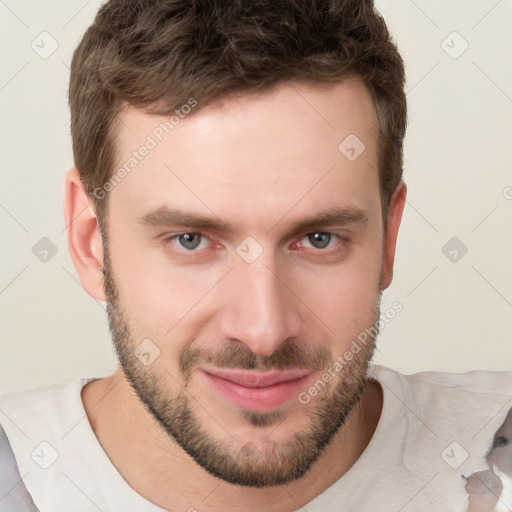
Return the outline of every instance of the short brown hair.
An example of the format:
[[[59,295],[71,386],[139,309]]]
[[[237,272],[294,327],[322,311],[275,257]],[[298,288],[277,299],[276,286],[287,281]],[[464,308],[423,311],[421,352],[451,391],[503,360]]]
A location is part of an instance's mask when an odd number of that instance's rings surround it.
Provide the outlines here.
[[[386,220],[390,198],[402,178],[403,144],[407,121],[404,65],[383,19],[370,0],[110,0],[99,9],[93,24],[87,30],[73,55],[69,89],[69,99],[74,160],[88,194],[93,200],[100,222],[106,215],[106,200],[99,200],[92,192],[107,183],[113,172],[116,158],[115,137],[117,113],[126,104],[150,113],[169,114],[192,98],[198,101],[196,109],[229,95],[269,90],[283,81],[300,81],[319,84],[339,82],[353,74],[362,78],[369,91],[378,117],[379,131],[378,149],[380,185],[383,219]]]

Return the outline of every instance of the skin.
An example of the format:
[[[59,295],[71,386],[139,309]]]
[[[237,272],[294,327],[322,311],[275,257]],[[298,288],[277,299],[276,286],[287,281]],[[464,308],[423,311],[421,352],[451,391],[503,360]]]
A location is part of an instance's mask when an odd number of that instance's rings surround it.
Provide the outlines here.
[[[396,241],[406,196],[406,186],[402,181],[393,195],[385,227],[382,220],[377,167],[377,118],[368,92],[359,79],[324,87],[288,83],[264,94],[242,96],[217,102],[183,119],[109,194],[108,254],[104,249],[92,203],[85,193],[76,169],[67,172],[65,187],[65,212],[71,256],[86,291],[98,300],[107,300],[116,351],[125,359],[112,376],[85,385],[81,396],[92,428],[112,462],[133,489],[153,503],[170,510],[229,511],[293,511],[306,504],[346,473],[369,444],[382,411],[382,390],[376,381],[364,378],[374,345],[361,352],[320,394],[304,405],[294,398],[265,418],[253,411],[242,410],[214,391],[200,370],[208,354],[219,367],[233,361],[235,344],[241,350],[233,365],[244,369],[252,359],[261,367],[286,368],[283,346],[294,345],[297,368],[321,362],[324,369],[351,346],[352,340],[378,320],[380,293],[391,284]],[[308,433],[318,423],[322,405],[346,411],[346,418],[332,417],[328,422],[341,424],[328,443],[299,478],[268,487],[236,485],[214,475],[192,459],[166,429],[176,417],[176,401],[181,391],[197,426],[217,443],[218,455],[229,455],[242,468],[251,469],[260,482],[271,481],[276,452],[291,447],[298,433]],[[151,116],[127,107],[122,113],[118,137],[119,167],[165,117]],[[192,228],[188,225],[148,226],[139,219],[163,206],[216,219],[233,226],[232,232]],[[291,225],[300,220],[315,218],[328,208],[358,208],[364,212],[367,220],[294,232]],[[366,149],[353,163],[340,153],[337,146],[352,132],[365,143]],[[142,340],[150,338],[161,353],[148,367],[133,357],[133,351]],[[236,253],[237,246],[250,235],[264,252],[250,265]],[[173,234],[200,232],[208,237],[196,252],[186,251]],[[315,248],[307,234],[328,232],[349,238],[347,243],[333,235],[327,249]],[[194,349],[200,355],[186,376],[180,365],[180,357]],[[319,367],[312,372],[303,392],[324,373]],[[155,410],[151,413],[140,400],[145,391]]]

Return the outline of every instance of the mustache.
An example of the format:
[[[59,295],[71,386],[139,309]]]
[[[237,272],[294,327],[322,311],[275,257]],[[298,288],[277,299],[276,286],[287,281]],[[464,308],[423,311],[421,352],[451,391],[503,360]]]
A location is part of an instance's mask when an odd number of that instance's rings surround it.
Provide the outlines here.
[[[238,342],[233,342],[224,345],[215,351],[206,347],[193,347],[189,345],[179,354],[179,368],[185,376],[189,377],[193,369],[202,364],[208,364],[219,367],[266,371],[270,370],[305,369],[320,371],[328,367],[332,362],[332,354],[326,347],[312,347],[308,345],[300,345],[296,343],[287,343],[282,345],[273,353],[267,356],[254,354],[247,346]]]

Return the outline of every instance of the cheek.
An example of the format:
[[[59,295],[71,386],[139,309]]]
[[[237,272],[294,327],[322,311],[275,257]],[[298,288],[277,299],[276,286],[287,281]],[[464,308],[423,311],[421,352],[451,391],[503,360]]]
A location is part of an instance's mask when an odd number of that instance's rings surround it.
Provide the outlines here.
[[[333,343],[344,346],[350,343],[359,333],[376,322],[377,308],[379,293],[373,280],[369,281],[357,278],[353,273],[342,279],[331,279],[326,285],[321,293],[318,289],[308,292],[308,305],[329,329],[330,338],[333,339]]]
[[[181,330],[205,303],[210,291],[222,275],[222,268],[215,268],[200,270],[194,265],[170,265],[159,254],[158,261],[147,261],[156,250],[151,251],[137,248],[136,244],[130,245],[126,237],[117,244],[112,243],[111,259],[115,280],[118,287],[125,318],[128,322],[135,338],[147,338],[164,341],[165,337],[174,337],[177,330]]]
[[[367,329],[375,325],[378,320],[378,315],[380,262],[379,258],[366,258],[354,259],[349,263],[318,272],[313,276],[309,276],[303,287],[303,293],[304,301],[313,313],[311,317],[314,324],[324,332],[327,338],[331,340],[331,349],[334,355],[344,353],[355,339]],[[315,317],[319,318],[321,322],[315,321]]]
[[[367,246],[360,246],[353,248],[351,253],[346,260],[336,265],[323,267],[305,267],[298,269],[295,273],[298,295],[303,298],[308,307],[326,323],[335,334],[349,332],[374,322],[377,304],[380,293],[380,275],[382,260],[382,249],[378,242]]]

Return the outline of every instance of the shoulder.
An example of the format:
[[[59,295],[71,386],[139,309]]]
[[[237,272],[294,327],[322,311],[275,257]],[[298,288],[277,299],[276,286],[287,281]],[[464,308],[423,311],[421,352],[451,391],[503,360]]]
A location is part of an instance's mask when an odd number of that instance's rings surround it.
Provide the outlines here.
[[[396,411],[400,410],[410,418],[410,424],[417,424],[419,433],[427,430],[440,436],[447,435],[470,436],[477,437],[485,432],[487,444],[490,434],[502,424],[512,405],[512,371],[498,371],[476,370],[461,373],[426,371],[413,374],[404,374],[396,370],[375,364],[369,372],[382,384],[385,396]]]
[[[496,438],[503,429],[511,427],[512,415],[512,372],[477,370],[460,373],[426,371],[408,375],[383,366],[373,366],[370,372],[383,388],[384,398],[382,442],[389,442],[390,437],[399,438],[399,465],[411,475],[423,475],[427,482],[434,474],[439,476],[429,487],[436,486],[442,499],[452,499],[446,493],[445,482],[453,481],[453,475],[457,476],[456,492],[463,490],[460,486],[466,476],[488,470],[486,455],[494,445]]]
[[[0,493],[3,512],[38,512],[33,500],[24,483],[23,478],[20,474],[16,460],[7,436],[0,424]]]
[[[9,392],[0,394],[0,424],[7,435],[15,453],[22,446],[28,448],[31,439],[36,439],[45,431],[50,438],[60,439],[84,414],[83,405],[81,399],[81,389],[88,382],[95,379],[81,377],[65,382],[44,386],[22,391]]]
[[[63,402],[70,401],[76,401],[76,398],[82,387],[93,380],[97,380],[97,377],[78,377],[69,381],[42,386],[20,391],[4,392],[0,392],[0,406],[10,407],[21,409],[26,407],[32,409],[34,413],[41,409],[45,411],[51,403],[55,403],[56,406],[63,405]]]
[[[455,394],[459,396],[492,395],[512,395],[512,371],[502,371],[474,370],[462,373],[434,371],[424,371],[412,374],[405,374],[385,366],[375,365],[371,367],[370,374],[385,384],[400,387],[406,392],[422,395],[443,392],[450,395]]]

